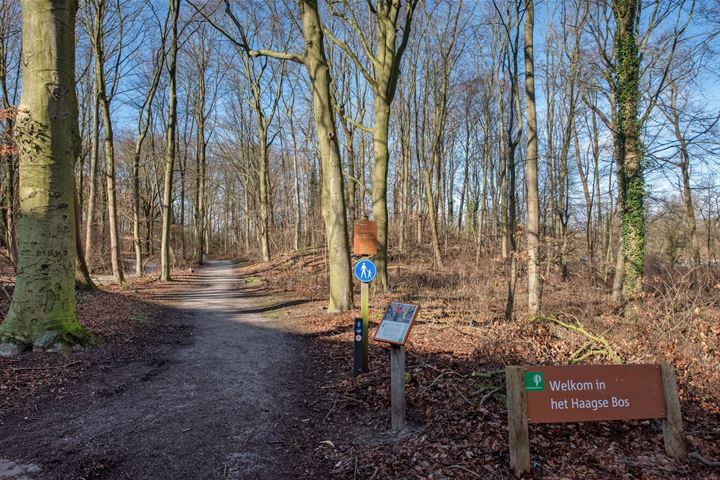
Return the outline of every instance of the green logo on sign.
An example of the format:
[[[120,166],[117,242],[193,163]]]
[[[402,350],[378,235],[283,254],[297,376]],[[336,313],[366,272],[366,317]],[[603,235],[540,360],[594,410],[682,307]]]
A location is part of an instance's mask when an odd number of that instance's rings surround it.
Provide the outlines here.
[[[525,383],[525,387],[526,391],[544,391],[544,372],[526,372],[524,376]]]

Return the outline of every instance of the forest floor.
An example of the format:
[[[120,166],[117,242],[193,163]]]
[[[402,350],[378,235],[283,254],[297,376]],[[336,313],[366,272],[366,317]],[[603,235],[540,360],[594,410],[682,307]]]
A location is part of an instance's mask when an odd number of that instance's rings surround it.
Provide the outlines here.
[[[409,428],[398,436],[389,431],[389,387],[388,348],[371,341],[370,372],[351,377],[353,312],[340,315],[326,314],[325,258],[320,251],[278,255],[271,263],[213,262],[195,273],[175,272],[173,284],[134,279],[128,288],[106,287],[99,293],[80,295],[79,314],[82,322],[102,341],[100,347],[64,356],[34,353],[0,361],[0,479],[142,478],[163,479],[227,478],[256,479],[509,479],[503,365],[565,363],[588,340],[549,321],[522,321],[522,291],[518,295],[516,320],[504,321],[502,265],[485,259],[480,266],[450,253],[445,271],[428,272],[421,252],[392,257],[392,292],[371,291],[371,337],[389,300],[421,303],[421,312],[407,348],[407,396]],[[577,268],[569,283],[547,276],[544,309],[550,318],[581,322],[589,332],[604,333],[615,354],[627,363],[671,362],[677,370],[689,451],[720,462],[720,314],[717,286],[712,283],[704,295],[688,296],[677,281],[646,299],[647,311],[637,323],[629,326],[607,301],[607,285]],[[532,473],[525,478],[570,479],[583,478],[720,479],[720,469],[691,460],[677,463],[665,455],[659,420],[530,426]],[[609,363],[600,353],[585,363]],[[660,330],[672,321],[672,337]]]
[[[370,342],[370,372],[352,378],[353,318],[358,312],[332,316],[325,314],[327,284],[320,280],[328,259],[320,252],[280,255],[271,262],[245,267],[242,273],[261,279],[268,293],[299,303],[288,313],[306,337],[312,339],[313,362],[308,381],[317,387],[309,405],[324,415],[315,435],[328,440],[327,447],[306,452],[329,469],[322,478],[353,479],[514,479],[510,471],[503,367],[507,365],[568,364],[574,353],[588,343],[588,337],[560,326],[553,319],[582,327],[596,335],[603,334],[613,353],[625,363],[671,363],[677,371],[689,452],[695,452],[710,461],[720,461],[720,284],[709,271],[704,285],[687,286],[687,275],[654,275],[651,266],[648,278],[650,294],[644,301],[645,310],[630,324],[609,300],[609,287],[598,270],[571,264],[571,277],[565,281],[551,273],[545,275],[544,308],[547,319],[531,322],[524,319],[526,293],[519,278],[514,320],[504,320],[506,285],[501,261],[484,256],[478,264],[457,250],[446,252],[446,268],[436,272],[426,266],[432,252],[416,250],[390,258],[392,289],[388,294],[371,287],[370,339],[390,300],[417,303],[422,307],[406,348],[408,430],[398,435],[390,434],[389,348],[384,343]],[[720,468],[703,465],[695,460],[676,462],[665,454],[660,420],[530,425],[531,473],[524,478],[563,479],[637,478],[642,479],[720,479]],[[611,363],[610,355],[593,342],[590,346],[598,351],[582,363]]]

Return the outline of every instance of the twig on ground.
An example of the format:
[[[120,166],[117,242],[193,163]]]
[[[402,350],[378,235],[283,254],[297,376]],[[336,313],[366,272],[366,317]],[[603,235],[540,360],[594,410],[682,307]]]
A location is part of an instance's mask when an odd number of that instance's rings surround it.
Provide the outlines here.
[[[329,416],[335,411],[338,400],[336,398],[331,408],[325,416],[323,420],[323,424],[325,424]]]
[[[62,365],[51,366],[37,367],[9,367],[11,370],[16,371],[43,370],[46,370],[60,368],[65,368],[81,363],[81,361],[76,361],[72,362]]]
[[[490,389],[482,398],[479,403],[479,406],[482,406],[487,399],[495,393],[499,391],[500,390],[500,386],[496,388]]]
[[[699,452],[695,451],[688,454],[688,458],[693,459],[701,463],[705,466],[715,468],[720,468],[720,462],[712,461],[708,460],[702,456]]]
[[[459,469],[464,471],[476,477],[481,478],[482,478],[482,475],[461,465],[457,464],[448,467],[448,469]]]
[[[365,406],[369,406],[368,405],[365,401],[346,395],[342,394],[339,394],[339,396],[348,400],[359,403]]]

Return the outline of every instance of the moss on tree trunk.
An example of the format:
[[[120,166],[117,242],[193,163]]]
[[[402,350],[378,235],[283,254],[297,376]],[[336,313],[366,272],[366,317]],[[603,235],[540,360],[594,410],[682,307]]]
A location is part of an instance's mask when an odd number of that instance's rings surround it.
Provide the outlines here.
[[[5,321],[0,326],[0,341],[24,348],[44,349],[87,342],[90,338],[77,319],[75,297],[75,267],[76,243],[73,168],[79,145],[78,110],[75,89],[75,19],[78,6],[77,0],[22,0],[23,43],[23,91],[15,133],[20,153],[20,172],[19,195],[20,203],[18,271],[13,299]]]

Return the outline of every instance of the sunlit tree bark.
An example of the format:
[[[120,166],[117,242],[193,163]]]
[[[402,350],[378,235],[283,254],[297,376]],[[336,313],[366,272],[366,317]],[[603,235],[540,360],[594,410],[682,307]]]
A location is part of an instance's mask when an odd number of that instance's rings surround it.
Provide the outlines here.
[[[20,209],[18,270],[13,298],[7,315],[0,327],[0,340],[4,345],[0,352],[7,354],[32,346],[37,349],[60,348],[65,345],[86,343],[89,337],[77,318],[75,300],[75,265],[76,253],[74,163],[80,147],[77,102],[75,90],[75,18],[78,6],[77,0],[22,0],[23,42],[23,89],[16,129],[16,137],[20,153]]]

